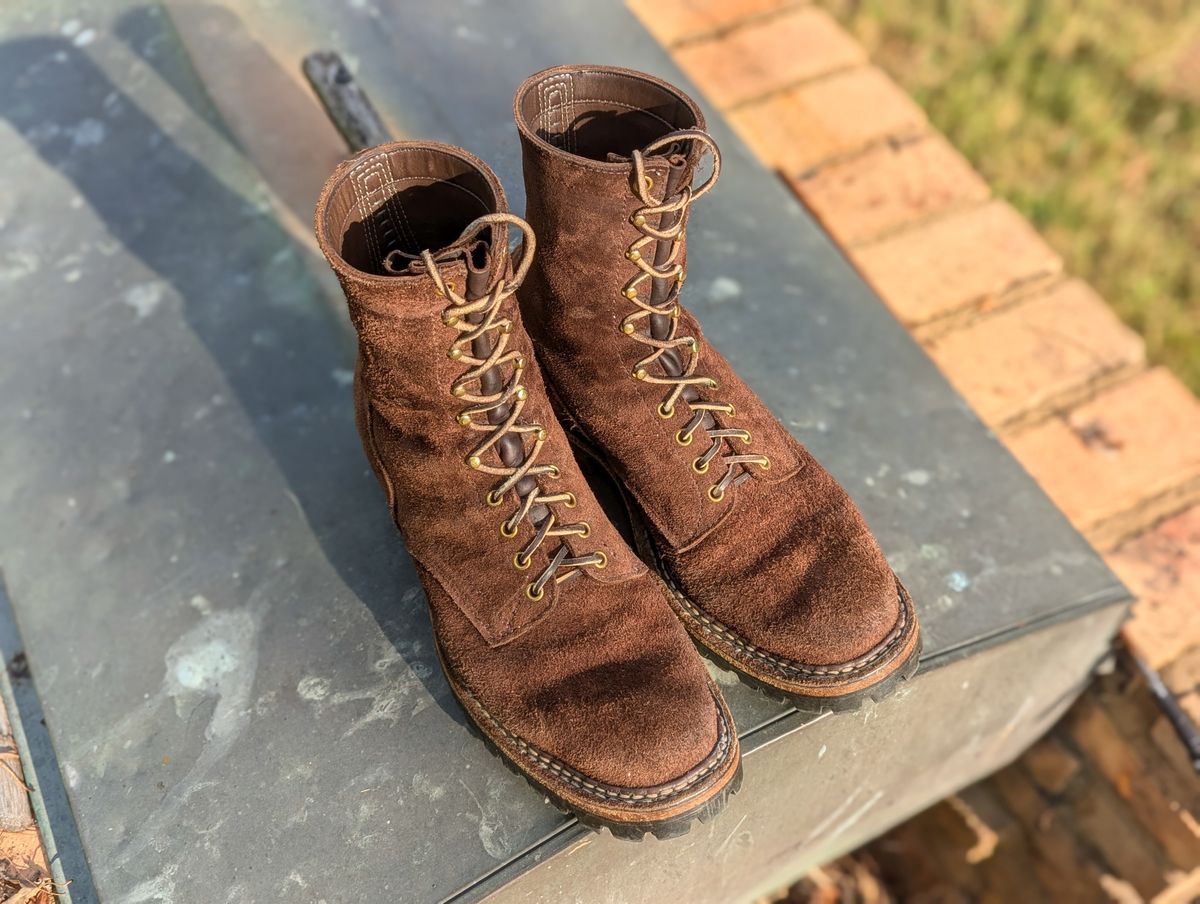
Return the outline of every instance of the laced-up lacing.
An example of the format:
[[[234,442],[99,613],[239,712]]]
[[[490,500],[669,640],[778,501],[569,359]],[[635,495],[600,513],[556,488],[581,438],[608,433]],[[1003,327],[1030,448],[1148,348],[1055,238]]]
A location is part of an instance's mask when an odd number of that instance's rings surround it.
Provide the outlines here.
[[[680,401],[693,412],[686,425],[675,433],[675,442],[686,447],[702,427],[712,442],[709,448],[691,462],[694,472],[706,474],[714,460],[726,466],[725,474],[707,490],[710,501],[721,502],[727,489],[751,476],[745,466],[771,467],[768,456],[737,451],[735,440],[749,447],[753,437],[748,430],[727,426],[724,421],[737,415],[733,404],[703,399],[699,390],[718,390],[717,381],[697,373],[699,362],[699,342],[695,337],[678,335],[680,290],[687,275],[679,259],[685,237],[686,217],[692,203],[712,188],[720,174],[720,152],[712,138],[701,130],[682,130],[670,133],[633,153],[633,189],[642,204],[630,217],[630,222],[643,234],[628,247],[625,256],[641,271],[625,284],[622,294],[638,308],[622,320],[621,332],[653,350],[636,364],[631,374],[635,379],[671,387],[657,409],[663,419],[673,418]],[[698,142],[713,154],[713,169],[707,180],[697,189],[685,186],[673,197],[657,201],[650,195],[654,182],[646,172],[645,157],[662,148],[690,141]],[[667,297],[657,304],[639,294],[639,286],[648,281],[651,287],[659,280],[673,280]],[[671,318],[666,337],[655,338],[648,326],[654,315]],[[656,267],[654,256],[641,253],[648,245],[655,249],[661,241],[671,241],[669,253]],[[670,353],[679,363],[679,368],[664,366],[664,356]]]
[[[450,302],[443,311],[443,322],[458,333],[447,354],[452,359],[466,365],[467,370],[452,383],[451,394],[468,405],[455,418],[460,425],[484,435],[464,462],[474,470],[501,478],[484,497],[488,506],[500,507],[509,491],[516,493],[517,509],[499,525],[500,534],[507,539],[517,538],[522,523],[537,506],[544,514],[535,522],[533,536],[512,558],[517,570],[529,569],[536,550],[550,537],[587,539],[591,530],[588,522],[560,523],[553,507],[560,503],[572,509],[577,503],[573,492],[544,493],[540,485],[524,478],[560,479],[562,471],[554,464],[535,464],[548,435],[540,424],[522,422],[521,416],[529,394],[519,379],[528,362],[518,350],[506,350],[514,323],[502,315],[502,306],[516,293],[532,262],[536,239],[529,224],[515,215],[502,213],[480,217],[468,226],[457,244],[468,246],[485,229],[512,225],[523,231],[525,244],[520,266],[510,281],[501,275],[486,294],[469,300],[444,279],[431,252],[425,250],[420,256],[439,293]],[[583,566],[606,567],[608,559],[602,550],[575,556],[564,541],[552,555],[541,574],[525,588],[529,599],[541,600],[547,582],[561,583],[581,573]],[[497,447],[494,465],[488,453],[510,435],[519,437],[523,451],[521,462],[509,467]],[[486,393],[481,381],[485,374],[511,366],[511,372],[496,392]],[[475,357],[475,341],[487,335],[492,339],[487,357]],[[489,414],[497,412],[498,423],[492,423]]]

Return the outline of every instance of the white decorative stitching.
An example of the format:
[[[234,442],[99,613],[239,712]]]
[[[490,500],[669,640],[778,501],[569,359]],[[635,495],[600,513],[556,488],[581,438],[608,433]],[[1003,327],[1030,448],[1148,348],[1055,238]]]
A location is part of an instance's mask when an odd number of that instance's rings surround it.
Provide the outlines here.
[[[573,79],[569,73],[564,73],[545,80],[538,85],[539,101],[539,111],[538,122],[542,124],[547,133],[547,140],[559,147],[574,153],[577,142],[571,123],[573,118],[575,105],[573,90]]]

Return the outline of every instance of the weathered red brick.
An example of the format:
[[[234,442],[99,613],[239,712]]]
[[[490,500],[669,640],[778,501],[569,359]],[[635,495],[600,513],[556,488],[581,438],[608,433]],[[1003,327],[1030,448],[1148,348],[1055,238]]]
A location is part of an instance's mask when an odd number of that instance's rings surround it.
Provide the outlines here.
[[[1046,294],[980,319],[966,327],[925,341],[927,352],[986,423],[1004,429],[1069,406],[1104,383],[1130,375],[1144,363],[1144,344],[1134,332],[1122,324],[1103,300],[1084,282],[1073,280],[1058,284]]]
[[[1194,833],[1180,805],[1167,796],[1153,774],[1124,740],[1104,711],[1090,695],[1083,695],[1065,717],[1065,725],[1079,747],[1127,805],[1144,830],[1156,839],[1171,862],[1177,867],[1188,869],[1200,862],[1200,836]],[[1198,814],[1187,814],[1193,824]]]
[[[1107,557],[1107,562],[1138,599],[1133,611],[1133,619],[1123,628],[1126,637],[1153,667],[1160,668],[1174,661],[1191,647],[1200,647],[1200,505],[1159,524],[1151,530],[1131,540]],[[1200,657],[1197,658],[1197,676],[1200,676]]]
[[[762,16],[794,4],[791,0],[628,0],[627,5],[659,43],[669,47],[685,40],[691,40],[728,29],[745,20]]]
[[[712,40],[701,41],[681,47],[674,53],[675,60],[712,102],[722,108],[727,108],[836,70],[862,64],[866,59],[865,51],[821,9],[803,7],[763,22],[755,22]]]
[[[982,307],[1034,279],[1059,273],[1063,262],[1019,214],[1003,202],[995,201],[937,220],[871,244],[851,249],[849,254],[864,275],[902,321],[911,326],[921,325],[966,306]]]
[[[1168,664],[1162,667],[1161,674],[1164,682],[1174,695],[1178,703],[1193,721],[1200,725],[1200,646],[1194,646],[1179,654]],[[1200,821],[1200,800],[1196,800],[1194,814]],[[1197,597],[1193,593],[1191,603],[1195,608]],[[1185,630],[1190,632],[1191,628],[1190,622]],[[1200,834],[1200,824],[1196,830]],[[1193,769],[1191,775],[1195,774]]]
[[[746,142],[767,165],[789,174],[801,173],[825,161],[858,151],[872,143],[895,136],[913,136],[925,128],[927,120],[922,110],[881,71],[873,67],[862,67],[833,75],[735,110],[729,116],[730,122]]]
[[[1072,795],[1069,811],[1074,829],[1091,847],[1099,852],[1113,875],[1132,888],[1137,897],[1130,896],[1129,900],[1147,901],[1152,899],[1166,887],[1168,874],[1173,872],[1154,840],[1137,825],[1130,810],[1103,781],[1094,781],[1090,787]]]
[[[1059,740],[1051,735],[1040,740],[1022,755],[1021,761],[1036,783],[1047,793],[1055,795],[1061,794],[1079,772],[1081,767],[1079,759]]]
[[[1195,782],[1196,774],[1189,751],[1184,745],[1171,721],[1164,715],[1160,715],[1150,727],[1149,736],[1155,747],[1169,763],[1178,778],[1182,778],[1190,784]],[[1200,721],[1200,713],[1190,712],[1191,718],[1195,721]],[[1200,813],[1200,806],[1196,809]],[[1177,698],[1182,702],[1183,698]]]
[[[1024,826],[1027,835],[1032,838],[1033,867],[1038,878],[1050,893],[1042,899],[1052,901],[1090,901],[1096,899],[1101,871],[1064,816],[1064,808],[1047,804],[1028,774],[1019,764],[1001,770],[987,781],[1004,804]]]
[[[1011,437],[1007,445],[1070,519],[1104,549],[1167,512],[1185,505],[1200,489],[1200,404],[1176,378],[1160,367],[1111,388],[1068,414]]]
[[[986,200],[989,195],[988,185],[941,135],[927,134],[912,140],[877,144],[860,154],[845,160],[828,164],[808,174],[788,178],[792,187],[835,240],[844,246],[858,243],[965,204]]]

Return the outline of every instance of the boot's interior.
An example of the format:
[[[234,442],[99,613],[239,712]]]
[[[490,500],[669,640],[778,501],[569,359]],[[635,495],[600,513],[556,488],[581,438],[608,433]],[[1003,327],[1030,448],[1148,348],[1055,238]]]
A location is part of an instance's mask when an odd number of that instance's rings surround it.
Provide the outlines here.
[[[423,250],[438,251],[454,243],[467,225],[482,215],[498,211],[498,190],[473,162],[450,151],[423,147],[401,147],[362,156],[335,186],[325,212],[325,233],[347,264],[368,274],[385,275],[384,260],[395,251],[417,258]]]
[[[527,87],[518,101],[518,109],[526,127],[539,138],[558,148],[592,159],[607,160],[611,154],[626,157],[668,132],[701,126],[699,112],[684,98],[654,81],[632,74],[601,70],[555,71]]]

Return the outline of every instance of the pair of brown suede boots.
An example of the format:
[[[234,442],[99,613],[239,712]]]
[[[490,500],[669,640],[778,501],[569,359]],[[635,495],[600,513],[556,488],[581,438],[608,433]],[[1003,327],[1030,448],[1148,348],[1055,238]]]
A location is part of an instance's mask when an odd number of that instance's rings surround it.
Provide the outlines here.
[[[721,158],[694,100],[653,76],[610,67],[571,65],[537,73],[520,87],[513,106],[524,155],[527,222],[508,212],[502,187],[487,165],[460,148],[426,142],[398,142],[366,150],[341,165],[326,183],[316,210],[316,237],[343,286],[360,343],[353,393],[363,444],[427,592],[437,645],[450,686],[473,722],[504,759],[558,804],[622,837],[673,836],[719,811],[740,780],[739,744],[732,717],[691,641],[760,688],[807,710],[854,708],[865,697],[877,699],[916,670],[921,640],[912,604],[847,494],[774,417],[703,337],[696,319],[680,305],[690,207],[717,182]],[[579,471],[569,442],[609,472],[629,509],[637,555],[611,524]],[[713,157],[711,173],[694,185],[705,153]]]

